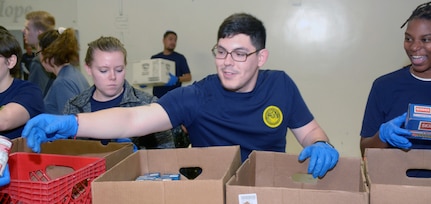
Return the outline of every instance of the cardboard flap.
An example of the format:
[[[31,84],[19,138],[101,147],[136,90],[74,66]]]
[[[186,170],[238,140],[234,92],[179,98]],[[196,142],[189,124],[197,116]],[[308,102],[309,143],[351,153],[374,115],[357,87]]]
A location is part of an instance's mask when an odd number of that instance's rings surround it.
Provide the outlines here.
[[[119,143],[111,142],[104,146],[100,141],[90,140],[80,140],[64,139],[62,140],[58,140],[41,144],[41,153],[49,154],[70,155],[79,156],[102,157],[106,159],[106,168],[109,169],[127,156],[133,153],[133,143]],[[13,146],[12,144],[11,153],[18,152],[25,152],[29,153],[33,152],[27,145],[25,138],[20,137],[12,140]]]
[[[361,169],[361,163],[360,158],[340,158],[335,168],[327,172],[327,173],[322,179],[313,179],[307,172],[309,163],[308,159],[302,163],[298,161],[298,155],[283,153],[259,151],[254,151],[252,156],[250,157],[250,161],[255,164],[255,186],[286,187],[293,188],[331,190],[353,191],[358,192],[361,185],[357,182],[362,178]],[[300,180],[298,178],[307,178]],[[340,180],[339,177],[345,178]]]
[[[276,152],[253,151],[245,162],[240,167],[232,178],[226,184],[226,204],[252,203],[344,203],[368,204],[369,198],[369,190],[365,182],[365,177],[362,168],[361,158],[354,158],[340,157],[337,166],[320,179],[314,179],[311,175],[307,174],[308,164],[308,159],[302,163],[298,161],[298,155]]]
[[[368,148],[365,152],[365,163],[366,173],[371,183],[380,183],[402,185],[420,185],[431,186],[431,178],[414,178],[406,176],[407,171],[413,169],[418,169],[431,170],[431,164],[430,160],[431,156],[431,150],[413,149],[406,151],[400,149],[386,148]]]
[[[239,146],[230,146],[225,147],[188,148],[167,149],[147,150],[143,150],[147,152],[146,158],[142,157],[141,162],[147,166],[148,166],[148,172],[141,172],[143,173],[154,172],[175,173],[179,173],[181,168],[199,167],[202,170],[199,176],[193,179],[199,180],[204,179],[215,179],[224,177],[227,172],[227,168],[233,164],[238,164],[234,167],[239,167],[240,161],[239,150]]]

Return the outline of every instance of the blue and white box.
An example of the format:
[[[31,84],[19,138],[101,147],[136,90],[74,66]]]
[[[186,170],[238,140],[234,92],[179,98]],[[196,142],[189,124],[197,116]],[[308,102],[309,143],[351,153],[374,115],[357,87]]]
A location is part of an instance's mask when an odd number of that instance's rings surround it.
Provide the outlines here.
[[[431,140],[431,105],[415,104],[409,104],[407,115],[406,117],[405,128],[411,131],[413,135],[409,138],[422,139],[426,139]]]

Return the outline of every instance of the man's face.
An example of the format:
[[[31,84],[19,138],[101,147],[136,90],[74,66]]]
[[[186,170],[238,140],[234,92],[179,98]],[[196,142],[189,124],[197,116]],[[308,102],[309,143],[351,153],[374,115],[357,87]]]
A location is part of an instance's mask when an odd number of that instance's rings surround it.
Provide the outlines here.
[[[173,34],[169,34],[163,39],[164,49],[172,51],[176,48],[177,36]]]
[[[25,44],[26,43],[37,47],[39,42],[38,40],[38,36],[41,32],[41,31],[36,29],[33,24],[31,20],[27,20],[25,23],[23,31],[24,37]]]
[[[266,62],[267,56],[267,49],[263,49],[256,53],[252,54],[247,57],[246,61],[242,62],[238,62],[233,60],[230,54],[227,55],[225,59],[215,59],[217,70],[218,75],[224,88],[231,91],[238,92],[249,92],[253,90],[256,84],[258,73],[259,68]],[[251,53],[256,51],[256,49],[252,44],[249,36],[242,34],[238,34],[231,37],[224,38],[220,38],[216,46],[221,49],[228,51],[226,52],[238,51],[246,53]]]

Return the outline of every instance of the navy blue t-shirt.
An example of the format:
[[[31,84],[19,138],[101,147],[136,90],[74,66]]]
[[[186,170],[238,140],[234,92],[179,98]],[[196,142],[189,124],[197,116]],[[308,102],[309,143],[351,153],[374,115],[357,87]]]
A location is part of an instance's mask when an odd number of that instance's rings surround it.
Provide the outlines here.
[[[5,91],[0,94],[0,108],[5,105],[9,103],[17,103],[23,106],[28,112],[31,118],[32,118],[39,114],[44,112],[44,108],[43,97],[42,92],[38,86],[30,82],[18,79],[14,79],[14,80],[10,87]],[[9,138],[12,139],[19,137],[21,137],[21,135],[24,125],[17,128],[11,130],[0,132],[0,134]]]
[[[382,76],[376,79],[373,84],[369,95],[365,111],[360,135],[363,137],[373,137],[379,130],[380,125],[408,111],[408,103],[423,104],[431,105],[431,94],[429,94],[431,87],[431,81],[422,80],[415,77],[410,73],[410,66],[407,66],[400,69]],[[431,149],[431,141],[410,139],[413,149]]]
[[[260,70],[256,85],[253,91],[246,93],[240,93],[228,91],[223,88],[217,75],[210,75],[190,86],[174,89],[157,101],[167,112],[174,127],[182,124],[186,126],[193,147],[221,146],[240,145],[243,162],[253,150],[285,152],[287,128],[299,128],[312,121],[313,117],[302,98],[296,85],[284,71]]]

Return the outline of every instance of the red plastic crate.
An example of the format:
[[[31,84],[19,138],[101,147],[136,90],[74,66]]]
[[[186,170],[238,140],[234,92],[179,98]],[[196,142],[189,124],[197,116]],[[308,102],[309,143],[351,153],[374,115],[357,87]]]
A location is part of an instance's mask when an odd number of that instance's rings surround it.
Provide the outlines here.
[[[0,188],[0,203],[9,203],[13,204],[18,203],[72,203],[76,204],[91,203],[91,182],[97,177],[105,172],[105,158],[60,155],[48,154],[26,153],[20,152],[10,154],[8,163],[10,168],[11,182],[9,185]]]

